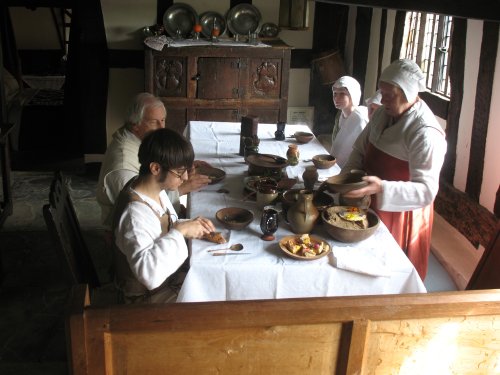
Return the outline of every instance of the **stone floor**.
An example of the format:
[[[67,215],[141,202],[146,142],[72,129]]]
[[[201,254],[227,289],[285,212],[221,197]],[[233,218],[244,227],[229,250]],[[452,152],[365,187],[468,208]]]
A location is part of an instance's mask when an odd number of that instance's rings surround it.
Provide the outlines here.
[[[0,255],[3,262],[4,280],[0,287],[0,375],[52,375],[67,374],[67,363],[64,318],[69,287],[62,276],[57,258],[42,215],[42,206],[48,202],[48,195],[53,172],[14,171],[13,177],[14,213],[6,221],[0,232]],[[98,269],[100,280],[106,283],[106,272],[109,261],[104,250],[103,230],[100,224],[100,211],[95,200],[95,189],[98,171],[97,166],[86,166],[82,168],[70,169],[62,172],[71,178],[71,193],[83,233]],[[425,283],[429,291],[454,290],[454,286],[449,277],[436,259],[431,256],[429,273]]]
[[[63,278],[57,258],[42,215],[42,206],[47,203],[50,185],[53,175],[52,171],[42,172],[14,171],[13,179],[14,214],[8,217],[0,233],[0,254],[3,265],[3,281],[0,288],[0,355],[0,374],[5,375],[67,374],[66,344],[64,326],[64,318],[69,286]],[[97,173],[94,167],[76,172],[64,172],[71,180],[71,193],[84,235],[89,247],[95,251],[98,260],[104,245],[99,217],[99,209],[95,200],[95,187],[97,180]],[[105,267],[103,263],[100,274],[105,278]]]

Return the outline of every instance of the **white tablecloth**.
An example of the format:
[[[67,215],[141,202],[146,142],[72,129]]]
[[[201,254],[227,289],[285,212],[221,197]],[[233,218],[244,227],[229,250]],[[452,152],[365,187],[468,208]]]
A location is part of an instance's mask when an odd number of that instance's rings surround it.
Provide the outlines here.
[[[243,181],[248,167],[239,155],[240,123],[230,123],[191,121],[187,134],[194,147],[197,159],[204,160],[228,173],[224,180],[199,192],[191,193],[188,202],[188,213],[190,217],[203,216],[210,218],[226,237],[229,244],[243,243],[245,255],[213,256],[206,250],[227,247],[193,239],[190,244],[191,253],[190,268],[178,298],[180,302],[261,299],[384,294],[427,292],[415,269],[382,223],[376,233],[365,241],[353,244],[346,244],[335,241],[328,235],[322,225],[316,226],[312,234],[325,240],[332,246],[333,252],[341,247],[345,249],[354,248],[360,252],[366,252],[368,259],[378,259],[389,276],[373,276],[335,268],[333,254],[313,261],[295,260],[284,254],[278,245],[278,239],[294,233],[282,219],[275,235],[277,240],[269,242],[261,240],[260,219],[261,211],[252,199],[244,201]],[[239,231],[226,231],[214,217],[218,209],[229,206],[244,207],[254,212],[254,220],[246,229]],[[274,139],[276,124],[259,124],[259,152],[277,155],[285,157],[288,145],[296,142],[291,137],[279,142]],[[309,144],[299,145],[302,159],[309,159],[314,155],[327,152],[315,138]],[[300,177],[305,167],[313,163],[301,161],[298,167],[287,167],[287,174]],[[309,131],[305,125],[287,125],[285,131],[287,137],[297,131]],[[320,171],[323,179],[339,172],[339,167],[335,166],[327,170]],[[220,194],[215,191],[221,187],[228,189],[230,194]]]

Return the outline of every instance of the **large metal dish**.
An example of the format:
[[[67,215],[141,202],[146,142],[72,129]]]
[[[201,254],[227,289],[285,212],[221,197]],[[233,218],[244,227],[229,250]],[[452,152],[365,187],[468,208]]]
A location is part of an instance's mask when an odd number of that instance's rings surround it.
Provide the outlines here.
[[[228,28],[232,34],[237,35],[248,35],[248,33],[255,33],[258,27],[261,20],[261,15],[259,10],[254,6],[250,4],[243,3],[235,6],[229,10],[226,17],[227,21]]]
[[[260,37],[269,37],[273,38],[277,37],[280,31],[280,29],[276,24],[272,23],[264,23],[261,27],[259,34]]]
[[[163,22],[166,32],[172,37],[180,36],[186,38],[191,35],[194,25],[198,23],[198,16],[196,12],[190,5],[182,3],[176,3],[169,7],[164,14],[163,18]]]
[[[202,27],[202,31],[201,32],[205,37],[210,38],[212,35],[212,30],[215,26],[220,30],[219,36],[224,35],[227,27],[225,18],[221,14],[211,11],[201,13],[200,18],[200,23]]]

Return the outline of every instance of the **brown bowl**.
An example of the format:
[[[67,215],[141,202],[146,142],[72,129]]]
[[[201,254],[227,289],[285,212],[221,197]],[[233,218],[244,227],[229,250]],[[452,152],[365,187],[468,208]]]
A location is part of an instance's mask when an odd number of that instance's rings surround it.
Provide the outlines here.
[[[359,189],[368,185],[368,183],[362,179],[366,174],[364,171],[353,170],[353,171],[345,173],[330,177],[325,182],[328,190],[333,193],[339,193],[343,194],[353,190]]]
[[[217,183],[221,181],[225,178],[226,174],[224,170],[208,166],[200,166],[195,168],[196,173],[198,174],[207,175],[211,180],[210,185]]]
[[[365,229],[347,228],[337,225],[338,220],[332,220],[335,214],[343,210],[350,208],[350,206],[331,206],[326,208],[321,212],[321,217],[328,234],[334,239],[341,242],[350,243],[362,241],[370,237],[378,228],[380,220],[377,214],[371,209],[366,210],[366,218],[369,226]]]
[[[315,136],[311,133],[307,132],[295,132],[294,134],[294,138],[296,139],[298,143],[300,143],[304,144],[310,142],[314,137]]]
[[[277,186],[278,189],[284,191],[282,190],[287,190],[292,188],[297,182],[297,178],[282,178],[282,179],[278,181]]]
[[[321,154],[313,156],[312,161],[314,165],[315,165],[317,169],[326,169],[330,168],[336,164],[336,158],[333,156],[329,154]]]
[[[218,210],[216,213],[216,217],[218,221],[222,223],[225,228],[235,230],[239,230],[243,229],[249,225],[253,221],[254,217],[253,213],[247,209],[235,207],[228,207]]]
[[[262,154],[258,153],[256,154],[248,155],[245,159],[245,161],[248,165],[248,176],[266,176],[278,179],[280,179],[282,175],[282,170],[288,166],[288,161],[284,158],[276,155],[268,154]]]

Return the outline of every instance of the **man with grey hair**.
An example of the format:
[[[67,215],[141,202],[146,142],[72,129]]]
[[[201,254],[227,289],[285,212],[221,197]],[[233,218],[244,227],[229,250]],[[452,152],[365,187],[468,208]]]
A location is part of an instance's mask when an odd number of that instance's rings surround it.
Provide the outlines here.
[[[163,103],[160,99],[149,93],[139,93],[134,99],[129,108],[124,125],[113,134],[113,138],[106,151],[101,167],[97,186],[96,197],[101,209],[101,217],[103,225],[109,229],[111,225],[111,214],[115,200],[126,183],[138,174],[140,166],[138,158],[138,152],[142,139],[150,132],[160,128],[164,128],[167,114]],[[169,198],[177,212],[180,212],[179,196],[198,190],[209,184],[210,180],[208,176],[196,174],[190,174],[189,179],[180,186],[178,190],[168,192]]]
[[[382,107],[374,113],[369,123],[354,144],[351,156],[341,172],[356,169],[363,169],[369,175],[363,178],[369,184],[365,187],[346,193],[345,198],[360,198],[366,195],[372,195],[371,205],[415,267],[422,279],[426,277],[433,219],[433,203],[439,188],[439,178],[447,147],[445,134],[433,113],[417,93],[426,89],[424,76],[419,66],[413,60],[401,59],[395,61],[382,72],[379,81]]]

